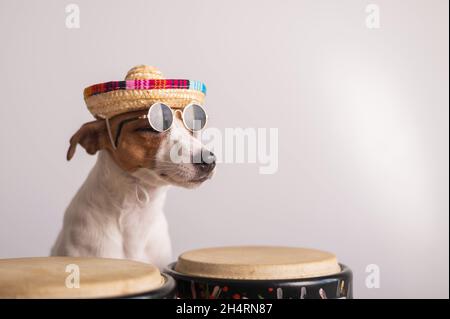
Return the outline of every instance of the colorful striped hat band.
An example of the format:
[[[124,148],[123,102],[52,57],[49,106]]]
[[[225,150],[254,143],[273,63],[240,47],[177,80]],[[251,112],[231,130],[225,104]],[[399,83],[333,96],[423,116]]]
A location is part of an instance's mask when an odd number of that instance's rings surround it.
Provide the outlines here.
[[[164,79],[160,71],[155,68],[150,66],[141,65],[133,68],[128,72],[124,81],[112,81],[93,85],[84,89],[84,98],[90,112],[98,119],[108,119],[120,114],[128,112],[147,109],[153,104],[157,102],[161,102],[175,109],[183,108],[188,105],[193,103],[204,105],[204,101],[206,93],[206,86],[202,82],[183,79]]]
[[[206,94],[206,86],[202,82],[190,80],[182,79],[151,79],[147,80],[136,80],[114,81],[96,84],[85,88],[84,93],[84,98],[88,98],[95,95],[110,92],[116,90],[143,90],[166,89],[185,89],[196,90]]]

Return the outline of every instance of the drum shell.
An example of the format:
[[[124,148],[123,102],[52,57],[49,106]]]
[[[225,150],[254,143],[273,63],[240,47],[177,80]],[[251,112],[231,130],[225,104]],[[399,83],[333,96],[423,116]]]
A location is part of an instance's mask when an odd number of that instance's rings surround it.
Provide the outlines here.
[[[341,271],[336,274],[312,278],[301,279],[265,280],[228,279],[200,277],[187,275],[175,271],[176,263],[172,263],[166,268],[165,272],[174,278],[177,286],[176,291],[177,297],[181,299],[353,299],[352,284],[352,271],[346,266],[340,263]]]

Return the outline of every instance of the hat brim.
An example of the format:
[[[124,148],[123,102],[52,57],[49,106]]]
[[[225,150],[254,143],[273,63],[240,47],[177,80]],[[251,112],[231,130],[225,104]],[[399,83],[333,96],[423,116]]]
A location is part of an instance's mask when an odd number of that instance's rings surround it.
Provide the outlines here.
[[[182,108],[191,103],[204,104],[206,92],[206,86],[199,81],[185,80],[157,79],[149,79],[147,80],[137,80],[119,81],[96,84],[85,89],[84,92],[85,101],[90,112],[97,118],[110,118],[116,115],[123,113],[140,110],[147,109],[153,104],[157,102],[161,102],[166,104],[173,108]]]

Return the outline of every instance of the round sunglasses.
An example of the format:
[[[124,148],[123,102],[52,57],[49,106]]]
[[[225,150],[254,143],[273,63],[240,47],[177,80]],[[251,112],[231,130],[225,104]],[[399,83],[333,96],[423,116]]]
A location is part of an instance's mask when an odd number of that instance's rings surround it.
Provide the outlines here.
[[[164,103],[158,102],[150,106],[148,113],[142,117],[147,118],[151,127],[156,131],[160,132],[164,132],[170,129],[173,125],[175,114],[180,111],[184,126],[189,130],[194,132],[202,130],[206,125],[208,117],[204,108],[200,105],[192,103],[183,108],[183,110],[174,110]]]
[[[168,130],[172,127],[174,121],[174,117],[177,112],[181,112],[181,116],[185,127],[192,132],[196,132],[202,130],[206,125],[208,117],[204,108],[200,105],[192,103],[183,108],[183,110],[173,110],[167,105],[161,102],[157,102],[150,106],[147,114],[133,118],[127,119],[119,124],[118,131],[115,138],[113,137],[109,121],[110,120],[105,118],[108,135],[114,150],[117,149],[122,126],[124,122],[140,119],[147,119],[152,129],[158,132],[164,132]]]

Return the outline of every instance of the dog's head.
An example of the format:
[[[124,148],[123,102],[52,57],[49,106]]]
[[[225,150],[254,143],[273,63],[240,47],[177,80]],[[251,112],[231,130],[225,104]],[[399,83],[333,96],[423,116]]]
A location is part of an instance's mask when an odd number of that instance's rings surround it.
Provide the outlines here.
[[[172,127],[164,132],[158,132],[152,129],[147,119],[139,119],[139,117],[147,113],[146,110],[121,114],[109,119],[109,133],[106,120],[98,120],[86,123],[72,136],[66,158],[70,160],[73,156],[78,143],[90,154],[94,154],[100,150],[106,150],[111,156],[116,164],[125,171],[142,178],[157,178],[161,184],[171,184],[184,187],[191,188],[199,185],[213,175],[215,166],[215,159],[214,154],[207,150],[191,131],[186,129],[180,116],[175,116]]]

